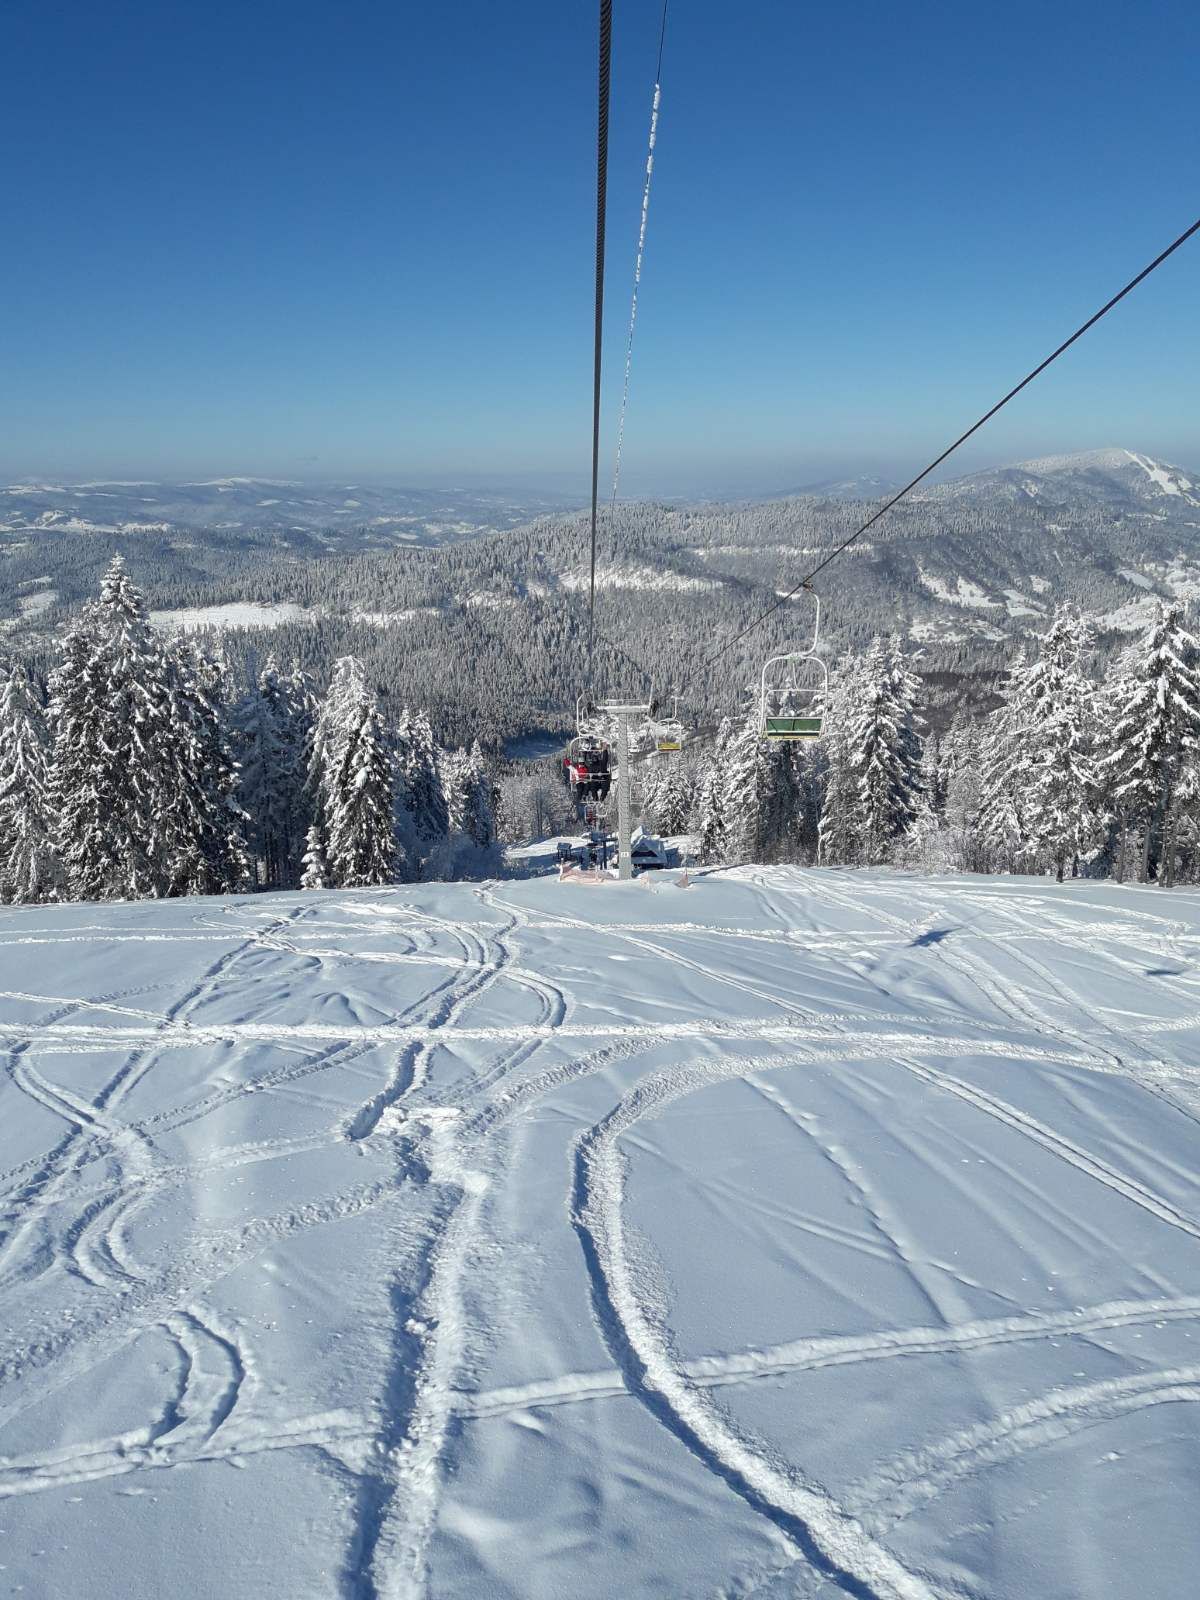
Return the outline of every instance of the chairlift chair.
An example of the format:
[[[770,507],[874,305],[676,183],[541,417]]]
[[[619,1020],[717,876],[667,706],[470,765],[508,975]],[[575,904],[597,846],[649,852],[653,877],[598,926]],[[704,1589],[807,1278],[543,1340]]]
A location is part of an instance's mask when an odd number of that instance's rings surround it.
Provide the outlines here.
[[[584,694],[577,699],[577,733],[568,743],[563,763],[565,775],[577,802],[602,801],[607,798],[612,782],[611,749],[608,739],[604,737],[602,716]]]
[[[811,589],[816,607],[813,639],[806,649],[777,655],[768,659],[762,668],[760,702],[760,729],[762,737],[773,740],[800,741],[819,738],[823,731],[828,693],[828,666],[815,653],[819,636],[820,599]],[[804,702],[798,710],[796,700]],[[785,680],[782,672],[789,669]]]
[[[568,743],[563,765],[567,780],[578,802],[603,800],[607,797],[612,781],[610,750],[607,742],[588,735],[577,736]]]
[[[682,749],[684,732],[678,713],[678,695],[673,697],[670,715],[659,715],[656,707],[652,706],[648,727],[658,753],[676,753]]]
[[[586,694],[581,694],[577,697],[576,710],[577,737],[581,739],[590,739],[608,745],[608,725],[602,711]]]

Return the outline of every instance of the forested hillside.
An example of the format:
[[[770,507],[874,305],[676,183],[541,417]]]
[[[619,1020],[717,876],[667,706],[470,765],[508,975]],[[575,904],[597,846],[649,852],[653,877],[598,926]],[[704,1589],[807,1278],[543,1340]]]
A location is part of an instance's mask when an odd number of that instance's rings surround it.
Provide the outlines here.
[[[46,671],[49,637],[82,602],[115,552],[122,554],[162,626],[212,621],[276,625],[225,631],[225,650],[237,671],[253,677],[269,652],[326,681],[340,655],[355,654],[394,714],[408,701],[424,705],[440,741],[492,748],[530,732],[566,733],[581,680],[587,521],[558,515],[442,548],[331,553],[316,534],[241,533],[43,535],[0,544],[0,601],[9,611],[11,648]],[[928,697],[922,709],[935,727],[946,726],[956,703],[988,708],[1011,651],[1067,600],[1090,615],[1102,654],[1148,625],[1160,597],[1188,599],[1200,590],[1200,511],[1186,475],[1129,452],[1102,452],[962,479],[907,500],[841,558],[823,579],[825,641],[831,654],[864,649],[874,635],[897,633],[922,654]],[[737,708],[764,655],[796,645],[812,626],[805,598],[781,607],[736,650],[710,662],[714,644],[745,626],[869,515],[871,504],[810,495],[737,506],[620,505],[602,529],[599,572],[602,681],[665,692],[686,682],[687,716],[710,730]]]
[[[356,655],[340,655],[327,681],[269,657],[248,677],[196,638],[154,631],[141,595],[116,557],[91,601],[59,639],[47,677],[17,659],[5,671],[0,699],[0,898],[11,901],[148,898],[249,889],[351,887],[493,875],[502,868],[499,845],[576,826],[560,763],[489,765],[478,741],[446,749],[415,693],[392,711]],[[1200,655],[1176,603],[1161,603],[1146,634],[1115,657],[1097,655],[1090,619],[1060,606],[1032,650],[1004,673],[990,714],[962,704],[944,732],[929,725],[919,659],[896,633],[841,656],[817,705],[786,679],[776,687],[773,714],[821,711],[822,738],[797,745],[763,738],[763,706],[752,692],[711,737],[692,727],[682,756],[656,754],[651,729],[635,730],[636,807],[644,822],[665,835],[691,835],[702,862],[858,865],[1154,877],[1166,884],[1200,878]]]

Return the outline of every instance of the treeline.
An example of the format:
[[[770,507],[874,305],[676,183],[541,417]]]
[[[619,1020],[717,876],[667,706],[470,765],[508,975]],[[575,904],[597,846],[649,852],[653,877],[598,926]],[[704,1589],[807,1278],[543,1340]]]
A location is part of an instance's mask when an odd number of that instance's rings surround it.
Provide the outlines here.
[[[440,549],[355,552],[316,537],[236,534],[55,536],[0,548],[0,609],[12,611],[35,590],[73,609],[117,545],[124,547],[151,605],[182,609],[232,601],[299,606],[304,617],[270,632],[233,631],[224,646],[236,673],[256,675],[268,649],[325,683],[341,655],[355,654],[383,695],[386,717],[397,718],[406,702],[426,709],[439,743],[452,746],[479,740],[488,752],[535,730],[567,735],[587,646],[586,527],[579,518],[559,516]],[[897,629],[926,645],[922,711],[936,731],[947,729],[951,702],[965,691],[978,711],[993,704],[996,677],[1027,627],[1045,628],[1051,597],[1070,601],[1098,618],[1098,645],[1111,651],[1127,608],[1154,604],[1150,586],[1188,579],[1192,536],[1168,505],[1162,516],[1138,517],[1077,504],[1045,506],[999,497],[978,505],[932,496],[903,503],[888,515],[885,535],[853,545],[831,573],[822,625],[829,649],[864,654],[873,636]],[[601,530],[596,679],[605,689],[638,694],[686,683],[688,719],[708,731],[737,709],[738,688],[765,656],[793,648],[812,628],[808,598],[778,608],[729,651],[715,656],[712,642],[740,634],[862,519],[863,506],[801,497],[746,506],[619,505]],[[16,624],[10,643],[39,671],[38,630],[66,619],[52,611]],[[458,668],[464,658],[475,664],[468,680]]]
[[[897,639],[876,638],[863,654],[844,656],[831,680],[824,737],[812,744],[773,743],[760,737],[760,706],[752,703],[740,724],[726,719],[710,749],[691,761],[654,756],[643,765],[642,788],[647,823],[666,833],[695,832],[700,859],[710,863],[787,861],[839,865],[900,865],[931,871],[1017,872],[1130,878],[1170,885],[1200,881],[1200,652],[1178,605],[1164,603],[1146,635],[1100,667],[1088,619],[1065,606],[1002,681],[997,709],[985,716],[962,716],[942,735],[928,735],[918,711],[921,683]]]
[[[226,662],[189,639],[163,638],[150,627],[144,601],[118,556],[104,574],[99,599],[88,603],[65,634],[45,688],[21,662],[9,668],[0,691],[0,899],[20,903],[58,899],[115,899],[227,893],[251,888],[342,887],[490,874],[500,863],[493,785],[479,748],[447,752],[437,746],[426,714],[406,711],[389,723],[359,661],[341,658],[323,697],[300,667],[284,675],[270,659],[247,690],[235,694]]]
[[[0,897],[9,902],[156,897],[264,888],[337,887],[492,875],[501,869],[501,845],[575,826],[559,763],[519,764],[496,784],[477,743],[451,752],[440,745],[428,712],[394,705],[356,654],[339,656],[323,692],[302,661],[284,672],[270,656],[239,678],[222,652],[188,637],[162,637],[149,626],[145,602],[118,557],[61,640],[45,676],[16,661],[0,678]],[[1097,652],[1089,618],[1064,606],[1007,670],[990,663],[990,711],[966,702],[942,729],[928,726],[929,668],[892,634],[842,656],[831,676],[822,739],[800,745],[763,740],[757,697],[679,755],[649,756],[634,769],[640,815],[656,833],[693,835],[702,861],[906,866],[928,871],[1024,872],[1119,877],[1170,884],[1200,881],[1200,653],[1177,604],[1163,603],[1146,635],[1116,655]],[[442,667],[458,673],[488,669],[462,654]],[[778,711],[802,709],[783,695]]]

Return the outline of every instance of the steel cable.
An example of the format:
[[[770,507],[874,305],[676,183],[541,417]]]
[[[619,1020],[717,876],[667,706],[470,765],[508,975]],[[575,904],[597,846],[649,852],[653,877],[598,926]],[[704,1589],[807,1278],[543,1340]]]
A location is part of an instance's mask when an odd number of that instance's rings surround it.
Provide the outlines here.
[[[586,693],[592,699],[592,675],[595,629],[595,593],[600,436],[607,177],[611,60],[612,0],[600,0],[598,104],[594,362],[588,639]]]
[[[1196,233],[1200,231],[1199,218],[1163,251],[919,473],[888,500],[790,590],[780,596],[749,623],[701,661],[681,686],[681,693],[708,667],[783,607],[936,469],[955,451],[982,427]]]

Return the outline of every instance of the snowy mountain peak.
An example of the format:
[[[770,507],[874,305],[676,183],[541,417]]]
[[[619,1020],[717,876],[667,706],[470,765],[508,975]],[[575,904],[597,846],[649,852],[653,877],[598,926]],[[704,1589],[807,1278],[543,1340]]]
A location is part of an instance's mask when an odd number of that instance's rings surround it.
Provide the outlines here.
[[[1132,461],[1136,459],[1134,453],[1122,447],[1110,447],[1093,450],[1056,454],[1014,463],[1011,470],[1021,470],[1041,476],[1085,470],[1113,471],[1127,468]]]
[[[1109,448],[1047,456],[975,473],[928,491],[929,498],[956,499],[997,496],[1011,500],[1030,500],[1050,504],[1082,502],[1101,506],[1110,511],[1130,513],[1200,507],[1200,475],[1124,447]]]
[[[1015,469],[1040,476],[1057,476],[1084,473],[1116,474],[1125,479],[1132,478],[1133,483],[1145,493],[1171,495],[1191,499],[1200,489],[1195,475],[1189,475],[1179,468],[1122,447],[1047,457],[1018,464]]]

